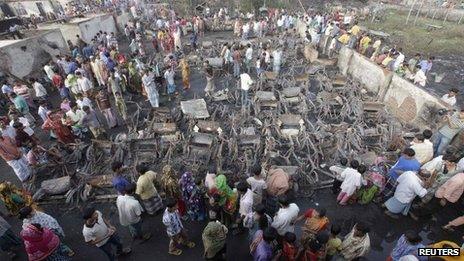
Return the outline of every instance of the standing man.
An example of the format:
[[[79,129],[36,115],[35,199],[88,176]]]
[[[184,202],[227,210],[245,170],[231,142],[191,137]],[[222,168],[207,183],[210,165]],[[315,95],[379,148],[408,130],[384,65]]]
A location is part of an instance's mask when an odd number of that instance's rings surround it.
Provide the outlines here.
[[[164,76],[165,79],[167,84],[167,93],[169,97],[169,102],[171,99],[171,95],[175,93],[176,91],[176,87],[174,78],[175,76],[175,72],[173,68],[171,66],[169,69],[165,71]]]
[[[298,216],[299,211],[299,207],[294,203],[290,203],[285,195],[280,195],[278,200],[280,207],[273,220],[272,225],[277,231],[280,236],[284,236],[288,232],[294,233],[294,224]]]
[[[434,156],[441,155],[448,145],[452,140],[464,127],[464,108],[461,108],[460,112],[456,112],[451,115],[446,115],[444,119],[444,126],[439,129],[434,142]]]
[[[248,96],[248,92],[250,88],[253,83],[253,81],[249,75],[248,73],[244,73],[240,75],[240,79],[242,96],[242,101],[241,99],[242,106],[248,106],[249,100]]]
[[[29,106],[26,101],[22,96],[15,94],[17,93],[12,92],[11,94],[10,92],[10,97],[13,102],[16,109],[27,119],[29,123],[33,124],[35,121],[35,119],[30,112],[29,107]]]
[[[78,78],[77,79],[77,88],[79,92],[83,92],[88,98],[91,94],[92,89],[93,91],[93,83],[87,78],[83,76],[81,72],[77,72],[76,74]]]
[[[384,213],[391,217],[396,219],[399,217],[395,215],[400,213],[406,216],[416,195],[422,198],[427,194],[427,190],[425,185],[425,181],[430,177],[430,174],[425,174],[427,173],[422,171],[420,175],[413,171],[407,171],[401,174],[397,180],[398,184],[394,194],[391,198],[386,201],[384,205],[387,209]]]
[[[273,70],[277,75],[281,72],[280,71],[282,60],[282,50],[279,46],[276,50],[274,50],[272,55],[273,57]]]
[[[116,203],[118,210],[119,218],[121,225],[128,227],[131,235],[133,239],[138,239],[147,240],[152,237],[150,233],[143,234],[142,227],[142,220],[141,216],[143,211],[143,209],[139,202],[134,196],[136,188],[136,184],[131,183],[125,187],[125,191],[124,195],[118,195]]]
[[[251,44],[249,42],[247,45],[247,49],[245,53],[245,67],[247,71],[247,73],[250,73],[250,70],[252,65],[253,53],[253,49]]]
[[[117,119],[112,108],[109,97],[108,96],[105,92],[104,90],[100,90],[98,94],[95,98],[96,98],[97,105],[100,110],[104,116],[110,129],[116,127],[117,125]]]
[[[156,178],[156,173],[148,169],[147,164],[140,164],[136,166],[136,170],[140,176],[137,181],[136,193],[140,198],[144,207],[146,212],[150,215],[155,215],[158,211],[162,210],[163,206],[162,200],[157,191],[154,185],[154,182]]]
[[[116,228],[110,224],[108,220],[103,218],[102,213],[93,207],[86,207],[83,212],[83,217],[85,221],[82,233],[86,242],[99,248],[106,254],[110,261],[115,261],[117,255],[126,254],[131,252],[130,248],[123,249],[123,246],[119,237],[116,232]],[[113,244],[117,249],[116,256],[113,252],[112,248]]]
[[[188,240],[187,236],[182,223],[180,217],[176,200],[171,198],[166,201],[167,207],[163,215],[162,222],[166,227],[168,236],[170,237],[169,250],[169,254],[173,255],[178,256],[182,254],[182,250],[175,245],[180,244],[185,245],[190,248],[193,248],[196,244]]]
[[[26,159],[19,148],[16,146],[16,142],[11,137],[5,136],[0,136],[0,155],[7,163],[9,165],[13,168],[13,170],[21,182],[27,181],[31,175],[31,171],[28,164]]]
[[[153,109],[154,108],[158,108],[159,106],[159,94],[154,79],[154,74],[152,73],[147,69],[145,69],[142,78],[143,85],[146,93],[147,93],[148,99]]]
[[[233,73],[234,77],[238,77],[240,76],[241,58],[241,54],[240,50],[238,46],[235,46],[232,56],[233,60]]]
[[[211,96],[211,95],[213,92],[215,87],[214,84],[213,69],[208,60],[206,60],[204,64],[204,71],[206,78],[207,83],[206,84],[205,90],[206,96]]]

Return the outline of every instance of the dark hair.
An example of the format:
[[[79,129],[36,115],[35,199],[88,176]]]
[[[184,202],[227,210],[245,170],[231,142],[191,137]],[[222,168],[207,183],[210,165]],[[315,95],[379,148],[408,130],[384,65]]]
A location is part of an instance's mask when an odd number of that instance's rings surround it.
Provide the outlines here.
[[[214,202],[216,202],[216,203],[220,201],[220,197],[221,198],[219,194],[213,194],[212,197]]]
[[[94,206],[88,206],[84,208],[82,212],[82,216],[84,220],[86,220],[92,217],[95,212],[96,211]]]
[[[364,234],[368,233],[370,230],[366,223],[362,222],[357,222],[355,226],[356,226],[356,230],[357,230],[363,233]]]
[[[445,160],[451,162],[456,163],[458,162],[458,158],[453,154],[447,154],[443,155],[443,156],[442,160],[445,161]]]
[[[403,150],[403,154],[404,154],[410,157],[414,157],[415,155],[415,151],[411,148],[406,148]]]
[[[343,158],[340,159],[340,163],[342,166],[346,166],[348,163],[348,159],[343,157]]]
[[[317,212],[318,212],[320,217],[324,217],[325,216],[327,211],[326,210],[326,209],[322,207],[318,207],[317,209],[316,207]]]
[[[136,171],[141,174],[143,174],[148,171],[148,166],[144,163],[140,163],[142,164],[138,164],[136,167]]]
[[[126,194],[127,194],[131,195],[135,193],[136,189],[136,184],[135,184],[131,182],[132,183],[130,183],[126,185],[124,190]]]
[[[341,228],[340,225],[336,224],[332,224],[330,230],[331,234],[335,236],[339,234],[341,232]]]
[[[252,165],[251,172],[252,174],[256,176],[259,176],[261,174],[262,168],[260,165],[254,165],[253,167]]]
[[[317,233],[316,238],[317,242],[322,245],[325,245],[328,241],[330,237],[329,233],[326,231],[321,231]]]
[[[422,142],[425,140],[424,135],[420,133],[418,134],[416,134],[415,137],[416,139]]]
[[[422,133],[422,134],[425,140],[426,139],[430,139],[433,135],[432,131],[428,129],[425,129]]]
[[[195,179],[195,183],[197,186],[201,185],[201,184],[203,180],[201,177],[196,177]]]
[[[258,226],[260,230],[262,230],[266,229],[269,225],[269,221],[267,217],[268,216],[263,215],[261,216],[260,217],[258,221]]]
[[[244,182],[239,182],[241,183],[238,183],[236,187],[239,192],[246,192],[248,188],[248,184]]]
[[[356,169],[359,167],[359,162],[356,160],[352,160],[350,163],[351,168]]]
[[[455,88],[452,88],[449,90],[450,92],[459,93],[459,90]]]
[[[296,235],[294,233],[290,232],[286,232],[284,236],[284,240],[289,243],[294,243],[296,240]]]
[[[357,168],[357,171],[361,174],[365,173],[367,170],[367,169],[366,165],[362,164]]]
[[[290,204],[289,203],[287,196],[283,195],[279,195],[281,196],[278,196],[278,202],[285,207],[286,207]]]
[[[414,245],[415,245],[421,242],[422,240],[422,239],[418,233],[414,231],[410,230],[409,230],[405,232],[404,235],[408,242]]]
[[[260,215],[263,216],[265,213],[265,206],[263,204],[259,204],[255,206],[254,211]]]
[[[24,219],[30,215],[33,210],[32,207],[28,206],[26,206],[22,208],[19,211],[19,219]]]
[[[172,208],[176,206],[177,202],[176,200],[172,198],[168,198],[167,200],[166,198],[166,205],[168,208]]]
[[[114,161],[113,163],[112,161],[111,168],[113,172],[114,170],[114,172],[120,169],[123,165],[123,163],[119,161]]]
[[[270,242],[276,239],[277,235],[277,231],[276,229],[272,227],[267,227],[263,232],[263,240],[269,243]]]

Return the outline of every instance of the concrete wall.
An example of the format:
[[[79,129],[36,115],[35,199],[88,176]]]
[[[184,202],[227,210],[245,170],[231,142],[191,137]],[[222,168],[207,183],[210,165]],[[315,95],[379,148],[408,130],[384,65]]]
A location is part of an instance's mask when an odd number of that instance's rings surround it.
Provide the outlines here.
[[[8,72],[18,77],[22,78],[36,71],[41,70],[43,64],[49,61],[54,55],[69,52],[68,48],[62,35],[59,30],[50,30],[36,36],[22,40],[10,41],[0,46],[0,58],[1,62],[0,69]]]
[[[389,83],[393,74],[392,72],[383,69],[379,66],[374,65],[370,60],[356,52],[353,52],[348,67],[347,73],[351,75],[355,79],[362,83],[368,91],[378,94],[380,90],[386,87]]]
[[[365,57],[354,51],[346,47],[342,47],[339,53],[338,66],[342,74],[350,76],[362,83],[367,90],[376,94],[378,100],[384,102],[388,111],[394,115],[402,122],[422,127],[427,125],[423,122],[420,116],[425,106],[434,106],[440,108],[445,108],[445,105],[441,102],[439,98],[429,93],[421,88],[391,72],[385,70]]]
[[[124,30],[125,24],[126,24],[130,21],[131,17],[131,15],[127,12],[123,12],[122,14],[116,17],[116,23],[117,27],[120,32],[124,32]]]
[[[107,32],[109,35],[112,31],[116,34],[118,32],[115,21],[112,15],[103,15],[95,17],[85,21],[78,23],[78,26],[80,30],[80,35],[85,42],[90,42],[93,37],[100,31]]]
[[[10,7],[14,10],[16,11],[17,10],[19,5],[21,5],[23,9],[27,12],[27,16],[29,16],[33,14],[37,16],[41,15],[38,8],[36,3],[42,3],[44,11],[47,12],[53,12],[53,7],[49,1],[23,1],[19,3],[9,3]]]
[[[59,29],[63,36],[66,41],[70,40],[74,43],[76,43],[76,35],[79,34],[81,38],[85,41],[90,43],[91,40],[100,30],[108,33],[113,32],[116,34],[118,32],[115,21],[112,15],[102,15],[88,18],[80,18],[71,20],[69,23],[62,24],[52,23],[39,24],[39,28],[47,30],[50,29]]]
[[[397,75],[394,75],[383,99],[388,110],[392,112],[403,122],[413,122],[420,123],[420,113],[424,106],[431,103],[437,105],[438,107],[445,108],[445,106],[439,102],[439,99],[426,91],[416,86],[407,80],[402,78]]]

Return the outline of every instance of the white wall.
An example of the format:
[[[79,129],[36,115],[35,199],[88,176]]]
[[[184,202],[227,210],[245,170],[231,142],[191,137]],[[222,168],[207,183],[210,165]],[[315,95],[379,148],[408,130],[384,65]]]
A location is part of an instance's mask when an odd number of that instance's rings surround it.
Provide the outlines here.
[[[87,42],[90,42],[93,37],[100,31],[107,32],[109,35],[112,31],[113,32],[117,35],[117,29],[116,24],[112,15],[104,15],[96,17],[95,17],[89,20],[82,22],[79,23],[78,26],[80,30],[80,35],[83,40]]]

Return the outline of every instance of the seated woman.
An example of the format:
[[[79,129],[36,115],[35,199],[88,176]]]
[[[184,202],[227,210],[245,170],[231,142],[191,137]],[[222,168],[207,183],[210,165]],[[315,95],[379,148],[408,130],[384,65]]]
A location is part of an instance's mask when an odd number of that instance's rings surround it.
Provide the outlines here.
[[[304,214],[299,216],[295,221],[299,221],[305,218],[305,222],[302,228],[302,234],[301,239],[302,245],[307,245],[308,241],[314,239],[317,233],[326,229],[329,222],[329,220],[326,216],[326,208],[314,208],[316,209],[309,208]]]
[[[2,201],[10,215],[13,216],[18,215],[20,209],[26,206],[33,206],[34,204],[31,195],[27,194],[25,191],[20,189],[14,185],[9,182],[0,183],[0,201]]]

